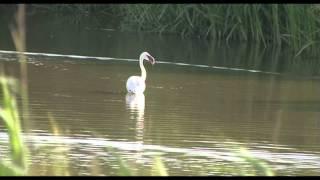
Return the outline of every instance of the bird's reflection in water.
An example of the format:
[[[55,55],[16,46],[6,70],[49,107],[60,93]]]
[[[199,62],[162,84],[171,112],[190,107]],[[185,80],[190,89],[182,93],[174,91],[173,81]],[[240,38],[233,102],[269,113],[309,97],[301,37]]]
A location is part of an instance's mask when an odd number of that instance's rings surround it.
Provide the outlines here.
[[[126,96],[126,107],[129,112],[130,116],[130,119],[135,121],[136,123],[135,129],[136,133],[137,149],[137,162],[143,162],[143,160],[141,156],[141,154],[143,151],[143,142],[144,124],[144,120],[145,102],[145,98],[144,94],[136,94],[128,93]]]

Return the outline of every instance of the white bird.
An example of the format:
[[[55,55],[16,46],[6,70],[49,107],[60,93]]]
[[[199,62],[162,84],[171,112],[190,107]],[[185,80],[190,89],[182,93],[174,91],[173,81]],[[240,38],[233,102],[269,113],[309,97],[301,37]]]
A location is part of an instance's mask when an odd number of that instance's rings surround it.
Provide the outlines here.
[[[141,71],[141,76],[133,76],[129,77],[126,83],[126,87],[128,92],[130,93],[139,94],[144,93],[146,87],[145,82],[147,75],[147,73],[143,63],[143,60],[146,60],[152,64],[152,65],[155,64],[155,59],[147,52],[142,52],[139,59],[139,63]]]

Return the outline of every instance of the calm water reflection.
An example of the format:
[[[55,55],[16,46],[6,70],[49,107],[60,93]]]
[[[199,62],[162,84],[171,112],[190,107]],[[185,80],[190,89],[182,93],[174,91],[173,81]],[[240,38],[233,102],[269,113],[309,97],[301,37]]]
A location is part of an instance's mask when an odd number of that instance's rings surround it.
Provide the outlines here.
[[[181,40],[177,37],[159,37],[152,35],[136,35],[95,30],[81,30],[70,27],[59,27],[64,30],[58,30],[50,24],[35,23],[29,30],[28,52],[72,54],[81,56],[76,58],[62,56],[28,55],[28,61],[31,120],[27,125],[32,128],[26,135],[26,140],[31,149],[32,157],[33,166],[31,171],[35,174],[51,174],[48,164],[55,165],[53,159],[59,158],[49,151],[67,144],[67,149],[61,150],[70,161],[71,174],[82,175],[94,174],[113,175],[117,174],[117,160],[105,149],[110,146],[125,159],[141,174],[145,174],[151,164],[153,155],[161,154],[168,169],[170,175],[230,175],[234,172],[225,171],[239,166],[238,159],[232,152],[232,148],[236,146],[246,147],[256,156],[267,161],[278,175],[320,175],[320,156],[319,152],[320,122],[320,84],[318,78],[306,73],[304,77],[290,75],[299,64],[281,64],[281,59],[291,57],[284,52],[273,52],[277,50],[258,49],[242,45],[224,46],[217,46],[198,40]],[[140,73],[136,59],[142,50],[147,50],[161,62],[153,66],[146,65],[148,75],[146,93],[139,96],[127,94],[124,84],[129,76]],[[0,56],[0,65],[7,75],[19,77],[19,66],[15,55],[1,51]],[[0,33],[0,50],[13,50],[9,39]],[[298,71],[299,76],[307,72],[318,73],[317,66],[308,63],[306,68]],[[50,116],[61,129],[62,135],[55,137],[52,132],[52,123]],[[0,139],[5,142],[7,138],[2,124],[0,124]],[[205,66],[195,66],[178,63],[198,64],[212,66],[220,66],[226,68],[209,68]],[[273,72],[275,74],[244,71],[238,69],[249,69]],[[110,57],[114,60],[100,60],[89,56]],[[1,144],[1,149],[7,153],[6,144]],[[0,153],[1,158],[6,158],[5,153]],[[104,168],[96,170],[98,164]],[[39,151],[40,147],[48,151]],[[224,166],[224,171],[217,167]]]

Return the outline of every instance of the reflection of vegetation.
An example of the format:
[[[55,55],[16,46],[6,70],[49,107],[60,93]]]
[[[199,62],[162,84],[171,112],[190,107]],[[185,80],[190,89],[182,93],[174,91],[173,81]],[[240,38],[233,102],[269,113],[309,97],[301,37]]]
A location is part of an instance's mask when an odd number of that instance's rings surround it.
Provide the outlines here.
[[[257,4],[253,5],[245,4],[238,5],[222,4],[217,5],[211,4],[153,4],[117,5],[98,5],[94,4],[86,5],[75,4],[73,5],[30,5],[32,11],[39,11],[52,12],[59,14],[67,15],[77,23],[84,21],[83,17],[97,17],[89,19],[99,21],[100,26],[106,26],[113,19],[119,18],[121,30],[134,30],[149,31],[161,33],[178,33],[184,36],[197,36],[210,38],[216,41],[224,41],[228,42],[232,40],[241,41],[255,41],[259,44],[268,45],[268,44],[277,45],[285,44],[293,49],[297,55],[306,51],[310,51],[317,52],[315,46],[320,38],[319,33],[319,6],[310,4],[302,5],[276,4]]]
[[[269,71],[286,72],[297,74],[316,75],[320,74],[317,56],[319,45],[317,41],[319,35],[317,18],[319,14],[319,5],[267,5],[263,4],[253,5],[217,5],[205,4],[187,5],[183,4],[175,5],[160,4],[156,5],[149,4],[119,5],[74,4],[40,5],[27,5],[27,14],[33,14],[32,17],[41,16],[43,11],[50,16],[43,16],[44,24],[47,18],[52,18],[51,25],[42,25],[41,28],[63,27],[65,21],[77,24],[82,23],[79,27],[73,25],[74,29],[66,26],[63,31],[54,32],[54,38],[49,40],[53,43],[37,42],[37,38],[33,38],[32,44],[37,44],[47,50],[59,46],[61,51],[70,51],[67,53],[73,53],[98,56],[103,56],[107,53],[116,56],[123,56],[147,47],[153,50],[155,54],[165,54],[171,60],[182,60],[187,63],[198,64],[208,64],[212,65]],[[72,32],[76,30],[82,31],[86,26],[90,29],[112,29],[119,25],[113,25],[113,22],[120,23],[120,28],[124,30],[163,32],[180,33],[184,35],[200,35],[210,37],[215,40],[205,46],[202,40],[198,45],[196,39],[182,44],[178,39],[172,38],[177,36],[167,36],[164,40],[151,34],[142,36],[126,43],[121,38],[111,39],[114,43],[106,49],[103,45],[92,46],[87,44],[105,44],[104,33],[93,33],[89,38]],[[259,43],[241,43],[233,46],[232,40],[237,41],[243,39],[248,41],[253,40]],[[5,6],[1,5],[0,10],[6,10],[16,6]],[[39,36],[46,37],[49,32],[44,30]],[[65,33],[72,40],[65,41]],[[271,45],[265,48],[256,44]],[[305,55],[313,57],[306,59]],[[224,46],[229,44],[230,48]],[[117,15],[116,19],[113,15]]]
[[[319,38],[319,9],[317,5],[280,5],[276,4],[268,5],[259,4],[255,5],[250,5],[246,4],[240,5],[215,5],[201,4],[179,5],[144,5],[141,4],[137,5],[126,5],[120,6],[121,12],[124,12],[122,26],[125,29],[129,28],[157,32],[171,32],[180,33],[183,35],[198,35],[211,38],[215,40],[223,40],[227,41],[232,40],[252,40],[264,44],[279,44],[283,43],[290,46],[297,51],[298,54],[306,48],[311,47]]]

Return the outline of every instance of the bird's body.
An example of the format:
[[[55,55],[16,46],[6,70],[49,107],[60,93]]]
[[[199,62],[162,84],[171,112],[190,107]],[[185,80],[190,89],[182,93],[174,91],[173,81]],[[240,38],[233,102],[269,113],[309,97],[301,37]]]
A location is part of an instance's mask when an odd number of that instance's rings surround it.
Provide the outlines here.
[[[155,63],[155,59],[148,53],[146,52],[144,52],[140,55],[139,64],[141,71],[141,76],[133,76],[129,77],[126,83],[126,86],[127,90],[129,93],[140,94],[144,93],[144,92],[146,88],[145,82],[147,75],[145,68],[143,64],[143,60],[146,60],[153,64]]]
[[[139,94],[144,92],[146,87],[145,82],[146,81],[142,79],[141,76],[132,76],[128,78],[126,85],[128,92],[136,94]]]

